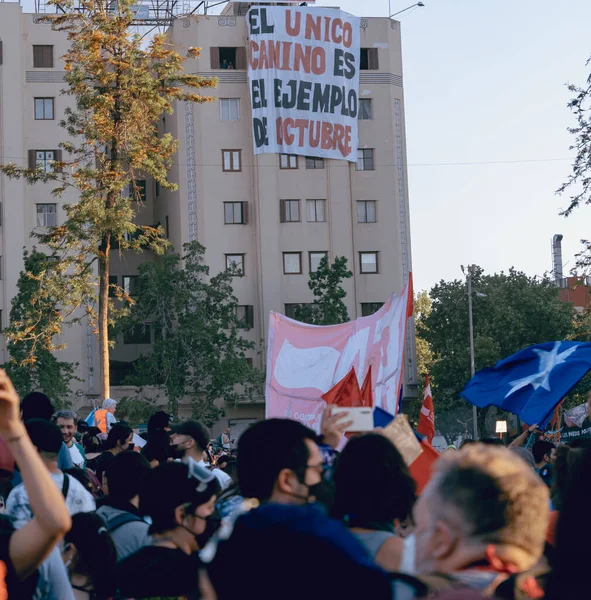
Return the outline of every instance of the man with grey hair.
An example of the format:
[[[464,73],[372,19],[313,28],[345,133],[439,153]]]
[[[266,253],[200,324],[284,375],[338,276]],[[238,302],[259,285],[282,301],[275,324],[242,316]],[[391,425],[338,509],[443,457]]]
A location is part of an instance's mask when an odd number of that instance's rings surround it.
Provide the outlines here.
[[[117,402],[111,398],[106,398],[102,404],[102,409],[107,412],[105,413],[106,421],[106,433],[108,433],[113,425],[118,421],[115,417],[115,414],[117,406]]]
[[[84,449],[75,439],[75,435],[77,431],[77,424],[78,420],[77,415],[73,410],[64,410],[56,411],[54,418],[57,425],[60,429],[65,443],[67,447],[74,466],[81,468],[85,468],[86,460]]]
[[[497,586],[512,574],[527,571],[537,564],[543,552],[549,512],[549,499],[547,487],[526,463],[505,448],[475,444],[464,447],[460,452],[447,453],[435,464],[432,478],[414,507],[415,533],[415,568],[419,576],[423,576],[426,583],[437,589],[453,587],[467,587],[481,591],[485,595],[492,595]]]

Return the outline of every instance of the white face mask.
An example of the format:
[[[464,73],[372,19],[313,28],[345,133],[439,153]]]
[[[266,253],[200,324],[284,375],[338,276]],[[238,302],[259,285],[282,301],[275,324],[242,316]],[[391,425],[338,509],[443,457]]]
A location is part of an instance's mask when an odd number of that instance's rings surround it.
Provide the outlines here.
[[[403,540],[403,550],[400,568],[400,572],[412,575],[416,574],[416,535],[412,533]]]

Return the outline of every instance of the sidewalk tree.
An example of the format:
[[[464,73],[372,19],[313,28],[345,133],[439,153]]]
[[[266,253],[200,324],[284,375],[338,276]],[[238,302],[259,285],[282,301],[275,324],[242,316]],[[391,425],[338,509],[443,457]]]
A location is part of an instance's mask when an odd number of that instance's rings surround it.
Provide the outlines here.
[[[65,408],[69,403],[71,381],[75,378],[74,374],[76,365],[58,360],[51,351],[55,347],[53,340],[60,327],[62,316],[57,308],[51,287],[44,284],[47,278],[51,279],[51,271],[55,263],[46,255],[34,249],[30,253],[24,250],[24,269],[17,282],[17,293],[12,299],[9,326],[3,330],[10,358],[3,367],[8,373],[21,397],[32,391],[41,391],[51,398],[56,408]]]
[[[68,135],[54,155],[33,156],[27,168],[13,164],[4,165],[1,170],[11,178],[23,178],[30,184],[54,184],[53,193],[58,198],[71,188],[78,195],[77,203],[63,205],[67,217],[63,223],[34,234],[44,248],[48,248],[59,264],[51,273],[58,303],[64,307],[84,310],[96,325],[100,349],[102,397],[109,397],[109,327],[116,317],[109,299],[109,281],[111,250],[148,249],[160,254],[167,246],[159,228],[135,225],[135,218],[143,193],[140,181],[150,178],[166,189],[173,190],[177,187],[166,179],[177,145],[176,140],[168,133],[160,134],[158,125],[163,114],[171,112],[176,101],[203,103],[213,99],[197,93],[199,89],[215,87],[217,80],[186,73],[183,69],[185,58],[178,53],[163,34],[154,35],[147,43],[132,27],[137,7],[135,0],[119,0],[115,3],[86,0],[60,0],[57,14],[42,17],[53,29],[67,33],[69,47],[63,58],[67,86],[63,93],[72,99],[72,106],[66,108],[60,124]],[[187,58],[197,57],[199,48],[188,48]]]
[[[494,365],[498,361],[529,345],[550,341],[567,339],[573,330],[574,314],[573,306],[559,300],[559,290],[551,281],[530,276],[514,270],[486,276],[481,268],[475,266],[473,278],[474,293],[485,294],[474,298],[473,307],[475,362],[477,370]],[[466,415],[472,409],[458,395],[470,378],[468,303],[465,281],[455,280],[447,282],[443,281],[433,287],[429,293],[432,303],[431,314],[425,319],[417,322],[418,335],[428,343],[433,354],[431,371],[438,428],[447,429],[448,434],[463,433],[465,429]],[[488,409],[481,409],[479,413],[479,430],[483,432]]]
[[[152,327],[154,334],[154,342],[151,351],[135,362],[133,374],[125,382],[134,385],[154,385],[166,391],[171,412],[177,416],[179,402],[185,397],[191,398],[194,417],[211,424],[221,416],[222,410],[215,405],[220,398],[230,403],[260,393],[261,373],[249,364],[245,354],[254,349],[255,344],[242,336],[242,332],[250,326],[238,313],[238,301],[233,292],[232,280],[237,273],[225,271],[210,278],[209,269],[204,263],[204,248],[196,242],[185,245],[183,257],[170,250],[139,267],[139,289],[130,317],[121,321],[120,329],[129,331],[134,328]]]
[[[314,295],[314,303],[307,305],[300,305],[296,307],[295,318],[302,322],[317,325],[332,325],[346,322],[350,319],[344,299],[347,294],[342,286],[343,281],[353,276],[352,272],[347,268],[347,258],[337,256],[332,264],[329,264],[327,255],[321,259],[316,271],[310,273],[308,286]]]

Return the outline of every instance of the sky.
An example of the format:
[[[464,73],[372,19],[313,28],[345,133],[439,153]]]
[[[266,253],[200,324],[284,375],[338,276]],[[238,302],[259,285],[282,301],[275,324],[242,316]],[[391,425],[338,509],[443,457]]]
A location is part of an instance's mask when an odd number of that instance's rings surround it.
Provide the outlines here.
[[[551,241],[553,234],[562,233],[565,273],[571,269],[582,239],[590,237],[591,207],[583,207],[567,219],[558,214],[568,201],[554,193],[571,171],[573,152],[568,149],[574,138],[566,131],[575,121],[566,105],[571,94],[566,87],[567,82],[583,84],[591,71],[585,64],[591,53],[591,41],[588,30],[591,19],[591,0],[424,0],[425,6],[400,15],[402,38],[413,268],[416,289],[428,289],[438,281],[462,277],[460,265],[477,264],[492,273],[514,267],[532,276],[551,271]],[[320,5],[337,6],[359,16],[388,16],[388,0],[317,0]],[[406,8],[412,1],[391,0],[392,12]]]

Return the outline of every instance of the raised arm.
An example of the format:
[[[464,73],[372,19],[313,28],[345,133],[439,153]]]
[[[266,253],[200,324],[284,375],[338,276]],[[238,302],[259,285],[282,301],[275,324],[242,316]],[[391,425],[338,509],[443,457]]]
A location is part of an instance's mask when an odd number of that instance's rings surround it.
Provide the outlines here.
[[[522,446],[527,440],[529,436],[537,430],[538,427],[536,423],[523,432],[517,437],[509,444],[509,448]]]
[[[61,493],[54,482],[27,434],[25,427],[19,417],[19,398],[10,380],[4,370],[0,370],[0,435],[5,441],[19,468],[34,516],[33,520],[12,534],[9,544],[9,556],[17,575],[22,579],[30,575],[49,554],[56,544],[71,527],[71,519]]]

